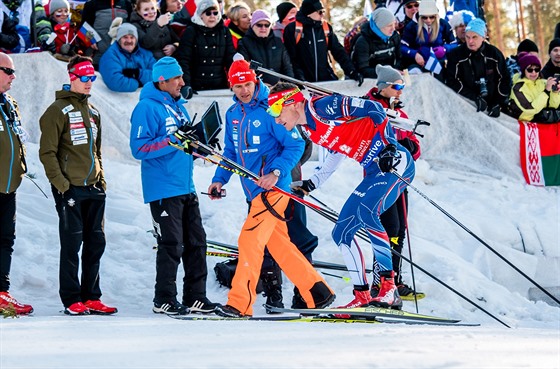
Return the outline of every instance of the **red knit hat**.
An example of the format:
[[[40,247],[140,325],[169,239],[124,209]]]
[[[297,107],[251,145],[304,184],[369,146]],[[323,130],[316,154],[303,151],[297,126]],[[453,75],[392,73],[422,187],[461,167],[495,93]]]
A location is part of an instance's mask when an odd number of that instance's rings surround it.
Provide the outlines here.
[[[228,80],[231,86],[248,82],[257,82],[256,74],[254,70],[250,69],[250,64],[245,60],[241,54],[236,53],[233,58],[233,62],[229,70],[228,75]]]

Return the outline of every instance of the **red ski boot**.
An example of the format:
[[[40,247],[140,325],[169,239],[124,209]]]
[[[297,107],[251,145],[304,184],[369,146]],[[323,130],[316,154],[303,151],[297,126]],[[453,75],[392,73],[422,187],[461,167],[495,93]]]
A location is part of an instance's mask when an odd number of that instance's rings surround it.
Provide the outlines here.
[[[370,305],[375,306],[392,309],[401,310],[402,308],[402,300],[399,294],[398,289],[394,281],[394,271],[386,271],[380,273],[381,279],[381,284],[379,292],[376,298],[372,298]]]
[[[336,308],[351,308],[368,306],[373,299],[370,294],[368,284],[363,286],[355,286],[353,293],[355,298],[347,304]],[[349,319],[351,315],[347,314],[334,314],[335,317],[341,319]]]

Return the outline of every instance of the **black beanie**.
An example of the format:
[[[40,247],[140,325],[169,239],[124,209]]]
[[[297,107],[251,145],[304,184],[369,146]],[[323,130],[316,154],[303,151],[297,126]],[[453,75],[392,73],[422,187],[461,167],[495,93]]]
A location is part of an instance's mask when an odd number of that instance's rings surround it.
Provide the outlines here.
[[[521,52],[537,52],[538,54],[538,47],[533,41],[529,39],[524,39],[526,40],[521,41],[517,49],[517,55]]]
[[[324,8],[320,0],[304,0],[301,5],[300,10],[301,13],[306,16],[310,15],[310,14],[315,12]]]
[[[276,8],[276,11],[278,15],[280,23],[281,22],[282,22],[292,8],[296,8],[295,4],[289,1],[288,1],[280,3]]]
[[[560,38],[556,38],[552,40],[549,45],[549,49],[548,53],[550,54],[553,49],[557,47],[560,47]]]

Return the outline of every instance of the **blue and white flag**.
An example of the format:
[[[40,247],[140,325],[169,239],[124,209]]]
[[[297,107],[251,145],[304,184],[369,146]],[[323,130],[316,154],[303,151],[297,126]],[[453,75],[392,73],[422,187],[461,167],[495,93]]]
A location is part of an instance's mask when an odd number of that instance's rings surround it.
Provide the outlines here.
[[[437,58],[432,48],[430,48],[430,55],[428,61],[426,62],[425,69],[436,74],[440,73],[442,69],[442,67]]]

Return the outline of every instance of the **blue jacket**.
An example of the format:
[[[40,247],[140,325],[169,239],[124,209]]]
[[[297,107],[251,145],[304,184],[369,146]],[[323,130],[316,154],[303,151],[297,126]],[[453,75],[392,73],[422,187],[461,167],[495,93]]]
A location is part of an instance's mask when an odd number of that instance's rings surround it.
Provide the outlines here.
[[[195,188],[193,180],[193,157],[168,145],[169,141],[178,142],[173,133],[191,119],[183,104],[187,102],[182,98],[176,101],[169,93],[158,90],[151,81],[145,85],[140,94],[140,100],[133,112],[131,118],[130,147],[134,158],[141,160],[141,169],[143,193],[145,203],[186,194],[195,193]]]
[[[132,92],[136,90],[151,81],[152,77],[152,68],[156,61],[151,52],[138,46],[132,53],[123,50],[116,41],[108,49],[101,58],[99,64],[99,70],[107,87],[112,90],[118,92]],[[123,73],[123,69],[138,69],[138,78],[127,77]]]
[[[276,186],[290,192],[289,185],[291,181],[291,171],[296,165],[303,154],[305,143],[296,129],[288,131],[282,126],[275,123],[274,119],[267,113],[269,89],[260,80],[256,87],[253,99],[247,104],[241,102],[234,96],[235,104],[230,107],[226,113],[226,128],[224,141],[225,145],[224,155],[242,165],[254,173],[260,176],[266,175],[276,169],[280,170],[281,174]],[[247,200],[252,201],[257,195],[265,190],[246,178],[240,177]],[[212,182],[227,183],[233,173],[222,168],[218,167]]]
[[[425,61],[427,61],[430,55],[430,48],[434,48],[439,46],[443,46],[447,53],[458,45],[454,44],[455,38],[452,28],[446,20],[440,18],[439,23],[439,32],[437,37],[432,43],[429,39],[429,35],[426,29],[423,29],[424,41],[422,41],[417,37],[418,23],[414,22],[409,22],[404,29],[401,40],[401,48],[402,56],[407,58],[414,59],[417,53],[421,54]]]

